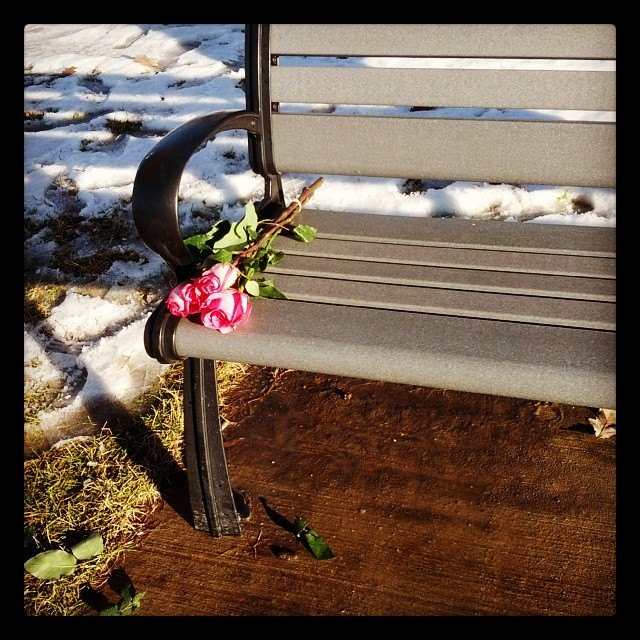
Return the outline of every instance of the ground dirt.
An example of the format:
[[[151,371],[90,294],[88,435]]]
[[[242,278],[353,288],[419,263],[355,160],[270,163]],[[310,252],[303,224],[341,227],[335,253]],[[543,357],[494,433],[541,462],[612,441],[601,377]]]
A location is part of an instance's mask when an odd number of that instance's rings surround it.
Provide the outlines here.
[[[255,368],[248,380],[227,398],[225,441],[232,486],[248,507],[241,536],[216,538],[192,528],[185,473],[178,473],[152,530],[125,559],[101,594],[105,601],[117,602],[118,582],[131,581],[137,591],[146,593],[136,616],[533,616],[610,616],[616,614],[616,438],[597,438],[589,422],[596,409],[296,372]],[[304,517],[330,546],[336,557],[317,561],[291,532],[294,516]]]

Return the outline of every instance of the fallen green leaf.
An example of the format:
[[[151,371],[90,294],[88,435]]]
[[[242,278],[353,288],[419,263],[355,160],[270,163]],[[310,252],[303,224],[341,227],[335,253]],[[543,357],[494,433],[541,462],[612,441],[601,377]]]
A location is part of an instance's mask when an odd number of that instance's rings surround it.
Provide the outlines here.
[[[301,517],[297,516],[294,521],[295,534],[298,539],[305,542],[308,548],[316,559],[323,560],[333,558],[334,554],[328,545],[319,535],[315,530],[311,528],[308,522]]]
[[[75,570],[77,562],[73,555],[61,550],[51,550],[40,553],[31,558],[24,563],[24,568],[31,574],[39,579],[48,580],[56,580],[63,576],[71,575]]]
[[[101,534],[93,532],[87,538],[72,547],[71,546],[71,551],[78,560],[87,560],[101,555],[103,551],[103,540]]]
[[[120,592],[121,597],[118,603],[110,606],[100,611],[99,616],[132,616],[140,605],[141,601],[145,595],[145,591],[138,594],[134,593],[133,585],[129,583]]]

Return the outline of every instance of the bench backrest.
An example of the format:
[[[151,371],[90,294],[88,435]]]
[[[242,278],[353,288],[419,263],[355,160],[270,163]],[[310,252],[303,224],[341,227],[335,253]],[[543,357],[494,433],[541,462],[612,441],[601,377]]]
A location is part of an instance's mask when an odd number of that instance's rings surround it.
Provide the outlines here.
[[[264,135],[250,144],[250,159],[255,171],[262,174],[300,173],[475,181],[514,184],[615,187],[615,28],[604,24],[275,24],[247,26],[247,108],[261,114]],[[387,61],[372,67],[371,57],[382,56]],[[322,57],[339,58],[329,66]],[[565,111],[561,119],[547,111]]]

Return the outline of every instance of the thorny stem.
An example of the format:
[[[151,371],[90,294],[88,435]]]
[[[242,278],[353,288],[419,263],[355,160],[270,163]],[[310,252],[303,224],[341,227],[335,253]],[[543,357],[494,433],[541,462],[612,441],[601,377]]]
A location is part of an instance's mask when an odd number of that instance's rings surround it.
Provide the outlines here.
[[[303,190],[298,199],[293,201],[275,220],[269,223],[270,227],[246,249],[239,253],[232,262],[232,266],[237,267],[241,260],[254,254],[270,237],[279,232],[288,224],[300,213],[302,206],[322,184],[324,180],[321,176],[314,182]]]

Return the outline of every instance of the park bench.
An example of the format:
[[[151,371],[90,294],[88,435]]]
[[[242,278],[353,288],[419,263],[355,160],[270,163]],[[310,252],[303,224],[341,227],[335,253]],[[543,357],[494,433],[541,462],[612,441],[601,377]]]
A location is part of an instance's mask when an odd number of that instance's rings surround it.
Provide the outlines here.
[[[433,216],[428,218],[303,209],[296,220],[317,227],[317,238],[307,244],[279,235],[276,243],[286,257],[268,270],[287,300],[255,298],[250,319],[231,333],[222,334],[170,313],[161,303],[146,322],[146,351],[161,363],[184,361],[184,420],[187,470],[194,527],[216,536],[242,533],[229,477],[218,410],[215,365],[217,360],[615,410],[615,229],[608,226],[560,225]],[[354,176],[526,185],[615,188],[615,121],[541,118],[539,111],[615,112],[615,27],[607,24],[324,24],[254,25],[245,26],[246,109],[202,115],[167,134],[142,161],[133,186],[133,216],[142,241],[166,261],[179,284],[199,271],[181,236],[177,202],[182,171],[191,156],[208,140],[225,130],[247,130],[250,168],[265,179],[264,197],[257,206],[259,218],[272,218],[287,207],[281,176],[289,174]],[[561,70],[522,65],[518,68],[358,66],[361,57],[428,59],[569,61]],[[437,107],[519,109],[518,118],[437,117]],[[301,105],[373,106],[370,113],[316,112]],[[315,66],[285,64],[290,56],[340,58],[340,65],[319,63]],[[375,110],[382,106],[411,107],[401,116]],[[574,64],[579,60],[604,63],[586,71]]]

